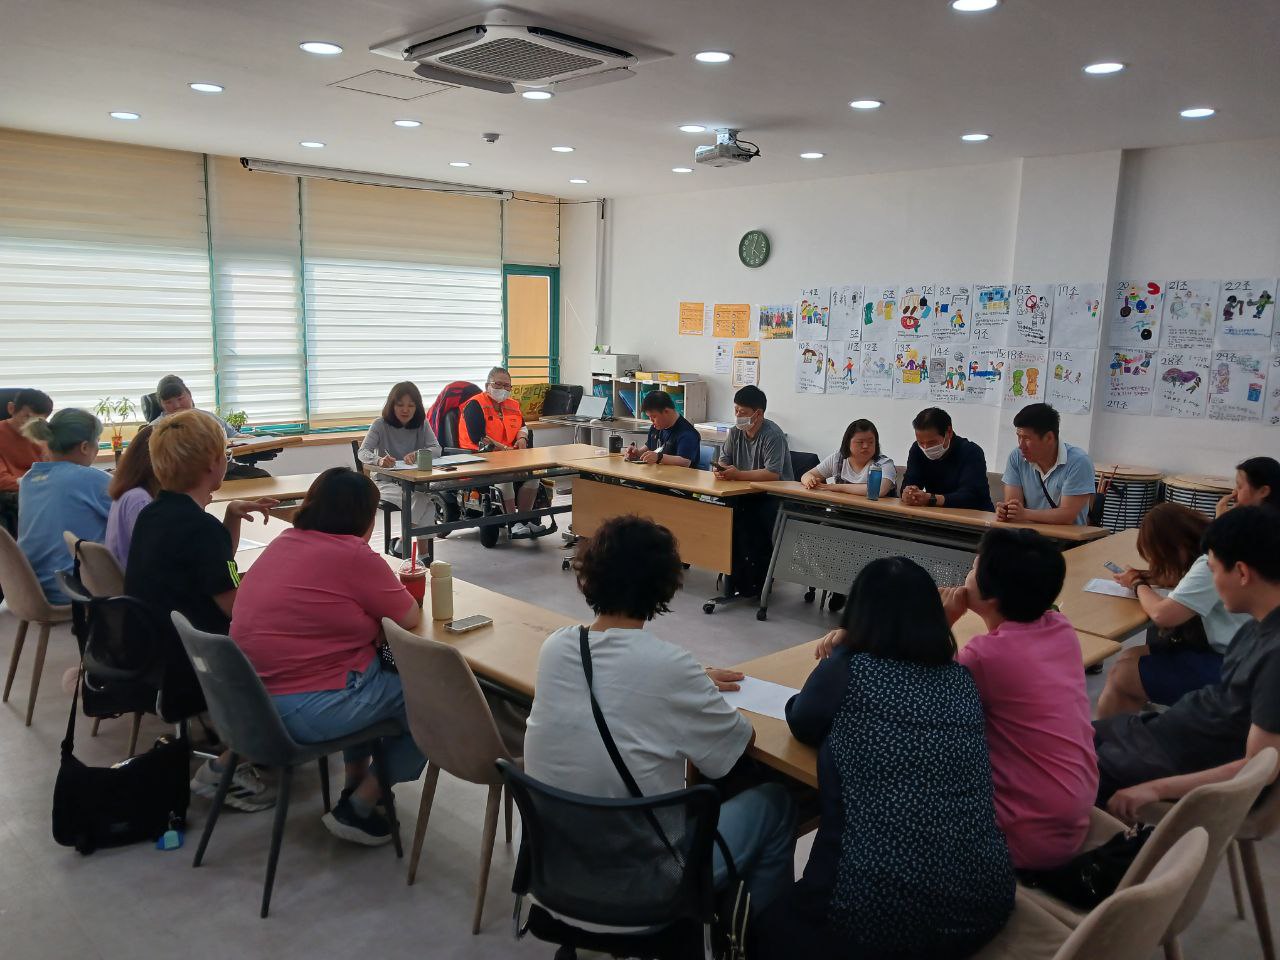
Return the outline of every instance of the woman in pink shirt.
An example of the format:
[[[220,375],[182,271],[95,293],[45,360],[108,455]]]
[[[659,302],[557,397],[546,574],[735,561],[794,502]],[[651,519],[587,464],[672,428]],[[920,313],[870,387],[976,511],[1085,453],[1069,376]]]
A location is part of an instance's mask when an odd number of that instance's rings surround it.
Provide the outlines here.
[[[1005,833],[1015,869],[1044,870],[1059,866],[1075,856],[1085,838],[1098,786],[1098,771],[1079,639],[1069,621],[1051,607],[1063,584],[1066,566],[1058,549],[1046,538],[1031,530],[996,528],[985,533],[964,587],[943,588],[943,603],[952,624],[969,609],[981,616],[989,632],[972,638],[959,652],[956,659],[973,673],[984,708],[998,824]]]
[[[415,781],[426,763],[408,731],[400,676],[384,667],[377,653],[384,616],[410,630],[418,624],[422,611],[384,560],[368,546],[379,503],[379,490],[367,477],[341,466],[321,473],[312,484],[290,529],[271,543],[244,578],[237,593],[230,634],[253,665],[273,699],[287,730],[300,744],[333,739],[382,720],[399,719],[407,732],[384,743],[389,780],[393,783]],[[374,808],[380,796],[376,777],[368,772],[369,749],[347,751],[347,784],[338,803],[322,820],[335,836],[367,845],[380,845],[391,840],[389,823]]]

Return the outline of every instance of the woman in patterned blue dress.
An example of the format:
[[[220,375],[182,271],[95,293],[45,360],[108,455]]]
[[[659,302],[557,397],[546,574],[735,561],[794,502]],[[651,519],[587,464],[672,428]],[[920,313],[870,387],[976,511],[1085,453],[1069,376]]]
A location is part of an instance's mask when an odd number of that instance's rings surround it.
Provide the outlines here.
[[[997,827],[982,705],[970,672],[954,662],[956,647],[930,574],[912,560],[900,557],[876,560],[864,567],[852,587],[843,623],[849,639],[818,664],[800,692],[787,704],[787,720],[796,739],[817,746],[821,820],[803,877],[759,920],[757,957],[894,958],[963,958],[978,950],[1003,927],[1013,907],[1015,880],[1005,840]]]

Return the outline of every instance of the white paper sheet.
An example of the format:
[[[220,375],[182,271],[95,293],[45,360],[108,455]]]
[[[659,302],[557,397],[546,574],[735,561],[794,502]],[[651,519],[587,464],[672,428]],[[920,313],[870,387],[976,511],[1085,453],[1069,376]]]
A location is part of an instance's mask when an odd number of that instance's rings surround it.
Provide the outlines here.
[[[1100,578],[1095,578],[1088,581],[1084,587],[1084,591],[1097,594],[1135,599],[1135,592],[1110,579]]]
[[[259,549],[264,548],[268,544],[247,538],[241,537],[238,543],[237,552],[241,551]]]
[[[749,711],[781,720],[785,720],[785,706],[789,699],[799,691],[794,688],[748,676],[739,682],[740,690],[723,694],[726,701],[735,708]]]

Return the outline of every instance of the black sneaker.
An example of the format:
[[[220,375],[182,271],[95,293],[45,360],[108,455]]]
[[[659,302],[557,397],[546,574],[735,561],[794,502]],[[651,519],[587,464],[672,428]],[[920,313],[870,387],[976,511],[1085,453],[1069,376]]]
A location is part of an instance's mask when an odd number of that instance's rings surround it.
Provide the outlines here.
[[[333,835],[345,840],[367,846],[381,846],[391,841],[390,827],[386,819],[375,810],[366,817],[357,815],[348,797],[344,795],[330,812],[322,816],[322,822]]]
[[[841,611],[844,607],[846,602],[846,595],[839,593],[833,593],[829,595],[828,604],[828,610],[833,613]]]

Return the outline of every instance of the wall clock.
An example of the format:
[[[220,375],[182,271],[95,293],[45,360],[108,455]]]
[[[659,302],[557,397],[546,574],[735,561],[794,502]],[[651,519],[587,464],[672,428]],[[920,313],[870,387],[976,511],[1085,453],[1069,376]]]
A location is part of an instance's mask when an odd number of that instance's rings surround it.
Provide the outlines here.
[[[738,253],[741,263],[750,268],[758,268],[766,262],[770,254],[770,242],[766,234],[760,230],[749,230],[740,240]]]

